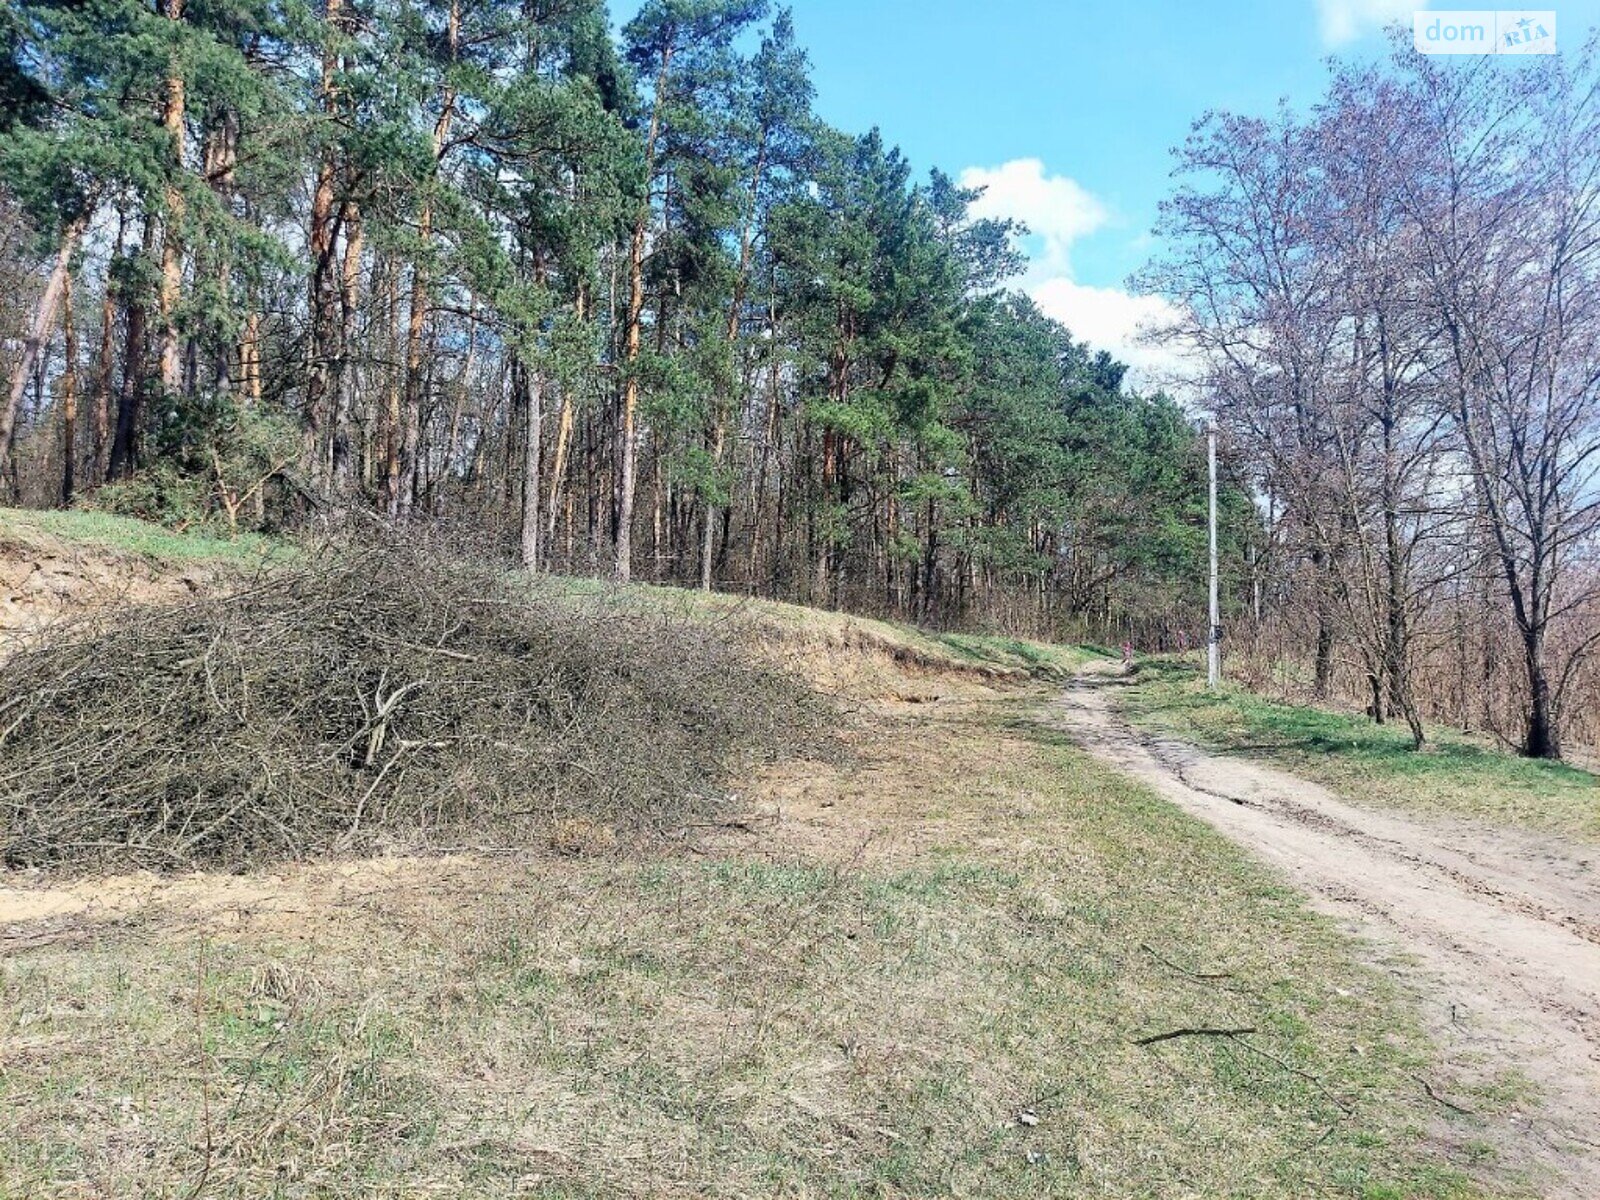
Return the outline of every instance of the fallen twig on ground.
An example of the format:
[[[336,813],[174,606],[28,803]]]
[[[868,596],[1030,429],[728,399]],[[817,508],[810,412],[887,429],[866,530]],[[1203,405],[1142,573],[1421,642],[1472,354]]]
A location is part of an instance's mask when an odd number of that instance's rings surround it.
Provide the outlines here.
[[[1218,1037],[1230,1039],[1257,1032],[1256,1027],[1230,1027],[1226,1028],[1208,1027],[1184,1027],[1136,1039],[1131,1044],[1138,1046],[1148,1046],[1175,1039],[1191,1037]]]

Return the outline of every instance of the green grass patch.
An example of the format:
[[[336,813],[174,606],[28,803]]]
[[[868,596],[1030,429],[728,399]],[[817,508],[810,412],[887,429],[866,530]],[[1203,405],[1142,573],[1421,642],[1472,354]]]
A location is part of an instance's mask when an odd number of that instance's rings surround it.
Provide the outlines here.
[[[1135,685],[1126,691],[1125,711],[1138,725],[1195,740],[1217,750],[1248,754],[1273,761],[1361,803],[1378,803],[1421,813],[1456,816],[1600,842],[1600,781],[1591,773],[1565,764],[1526,759],[1446,729],[1430,727],[1428,744],[1416,752],[1404,725],[1379,725],[1355,715],[1282,702],[1227,685],[1215,693],[1206,689],[1200,671],[1190,664],[1160,659],[1141,661]]]
[[[0,537],[26,542],[42,535],[68,543],[175,564],[203,563],[207,562],[251,566],[289,553],[288,543],[258,534],[245,533],[230,537],[212,530],[178,532],[150,522],[88,510],[40,510],[0,509]]]
[[[976,662],[1008,667],[1020,667],[1034,674],[1049,678],[1066,678],[1088,662],[1104,655],[1104,651],[1094,647],[1038,642],[1003,635],[960,633],[943,633],[930,636],[933,642],[961,657]]]

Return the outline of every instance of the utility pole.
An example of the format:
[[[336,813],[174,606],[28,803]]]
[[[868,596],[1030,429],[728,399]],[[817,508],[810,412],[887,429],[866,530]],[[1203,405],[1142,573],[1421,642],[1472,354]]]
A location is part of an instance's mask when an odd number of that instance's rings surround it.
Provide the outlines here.
[[[1220,647],[1221,633],[1219,603],[1218,558],[1216,436],[1215,420],[1213,416],[1207,423],[1209,511],[1209,622],[1207,648],[1208,687],[1214,691],[1220,684]]]

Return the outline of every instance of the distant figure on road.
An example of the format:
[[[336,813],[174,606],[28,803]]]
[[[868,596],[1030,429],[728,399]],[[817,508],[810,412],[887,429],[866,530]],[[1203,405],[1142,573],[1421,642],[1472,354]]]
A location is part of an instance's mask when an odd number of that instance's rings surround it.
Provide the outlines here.
[[[1131,670],[1133,661],[1133,646],[1131,642],[1125,640],[1122,645],[1122,661],[1124,670]]]

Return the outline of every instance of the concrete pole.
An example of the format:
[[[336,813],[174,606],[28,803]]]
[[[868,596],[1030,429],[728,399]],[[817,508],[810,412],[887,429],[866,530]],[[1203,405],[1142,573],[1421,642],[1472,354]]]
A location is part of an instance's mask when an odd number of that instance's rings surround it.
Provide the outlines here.
[[[1218,561],[1216,434],[1214,419],[1208,422],[1209,548],[1209,622],[1207,648],[1208,688],[1216,690],[1220,683],[1220,640],[1221,636],[1219,598]]]

